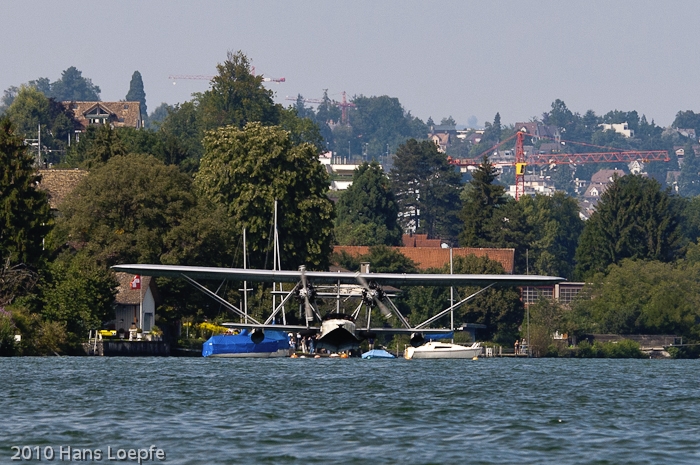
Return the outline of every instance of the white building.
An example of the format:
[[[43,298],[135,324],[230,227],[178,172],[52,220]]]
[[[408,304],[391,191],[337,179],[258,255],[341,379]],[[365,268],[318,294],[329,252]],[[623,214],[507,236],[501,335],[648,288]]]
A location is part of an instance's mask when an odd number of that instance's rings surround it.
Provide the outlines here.
[[[629,138],[634,137],[634,131],[630,129],[627,122],[622,123],[617,123],[609,124],[605,123],[598,125],[604,130],[602,131],[612,130],[617,133],[622,134],[624,137]]]

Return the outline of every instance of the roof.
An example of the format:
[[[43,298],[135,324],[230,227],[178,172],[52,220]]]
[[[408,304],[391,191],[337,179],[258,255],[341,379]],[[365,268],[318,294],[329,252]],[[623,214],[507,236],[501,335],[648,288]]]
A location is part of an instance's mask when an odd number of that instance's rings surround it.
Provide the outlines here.
[[[74,117],[84,129],[90,124],[87,120],[86,114],[96,108],[102,109],[110,114],[110,120],[114,127],[126,127],[141,128],[141,119],[140,102],[136,101],[103,102],[101,101],[65,101],[61,102],[64,107],[73,111]]]
[[[133,274],[121,272],[116,272],[115,277],[119,284],[117,288],[117,294],[115,298],[115,303],[123,305],[138,305],[141,301],[144,291],[151,285],[152,277],[148,276],[141,276],[141,289],[133,290],[130,285],[135,275]],[[152,285],[156,285],[154,281]]]
[[[404,234],[402,238],[403,243],[403,247],[427,247],[440,248],[442,245],[442,241],[439,239],[428,239],[426,234]]]
[[[591,179],[591,183],[597,183],[606,184],[611,182],[615,174],[620,177],[624,176],[626,174],[624,171],[617,169],[604,169],[599,171],[592,175]]]
[[[432,268],[439,268],[444,266],[450,262],[450,248],[430,247],[410,246],[412,247],[391,247],[408,258],[414,261],[420,270],[426,270]],[[514,257],[515,249],[511,248],[453,248],[453,257],[465,257],[471,255],[479,257],[485,256],[492,260],[499,262],[503,267],[506,273],[511,274],[514,272]],[[334,246],[334,252],[345,252],[352,256],[368,255],[369,251],[369,246]]]
[[[40,169],[41,180],[39,185],[39,189],[46,191],[48,195],[49,204],[51,209],[58,209],[65,198],[78,184],[88,173],[87,171],[78,169],[67,170],[55,169]]]

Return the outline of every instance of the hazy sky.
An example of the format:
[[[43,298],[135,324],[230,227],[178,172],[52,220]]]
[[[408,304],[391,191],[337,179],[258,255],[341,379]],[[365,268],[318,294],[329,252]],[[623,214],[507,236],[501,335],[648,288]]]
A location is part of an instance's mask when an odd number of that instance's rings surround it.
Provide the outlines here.
[[[74,66],[101,88],[102,101],[124,99],[133,71],[139,70],[143,76],[149,113],[163,102],[172,104],[189,100],[191,93],[206,90],[209,82],[180,80],[174,85],[167,77],[174,74],[213,75],[228,51],[243,50],[261,75],[287,78],[285,83],[267,85],[276,92],[276,101],[286,104],[285,97],[301,94],[308,98],[320,98],[326,87],[331,98],[340,99],[342,90],[350,95],[387,95],[398,98],[406,110],[424,120],[452,116],[462,125],[474,114],[481,126],[499,111],[504,124],[527,120],[549,110],[554,99],[563,99],[572,111],[583,113],[590,108],[600,115],[612,110],[635,110],[662,125],[670,125],[679,109],[700,112],[700,50],[700,2],[694,1],[348,1],[126,1],[23,1],[4,2],[0,17],[3,45],[0,49],[0,91],[44,76],[55,82],[66,68]]]

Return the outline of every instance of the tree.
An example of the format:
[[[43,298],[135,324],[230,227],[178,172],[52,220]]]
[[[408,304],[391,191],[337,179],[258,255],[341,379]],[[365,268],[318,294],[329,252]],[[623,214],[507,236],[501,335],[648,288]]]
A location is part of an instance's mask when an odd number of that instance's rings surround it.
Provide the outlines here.
[[[590,298],[578,299],[572,311],[579,322],[580,331],[600,333],[633,334],[677,334],[696,341],[700,334],[698,325],[700,302],[698,264],[674,264],[651,261],[624,259],[618,264],[611,265],[606,274],[597,273],[584,288],[584,293]]]
[[[568,279],[573,278],[575,253],[584,224],[579,215],[579,208],[577,200],[561,192],[556,192],[553,196],[538,195],[534,197],[524,197],[517,204],[522,210],[530,231],[530,237],[526,245],[529,251],[529,268],[536,274],[562,276]],[[521,257],[523,251],[519,249]]]
[[[200,191],[215,203],[225,207],[239,230],[246,228],[252,267],[264,267],[272,261],[272,231],[274,200],[278,201],[278,224],[283,268],[292,269],[304,264],[310,267],[325,269],[330,255],[334,212],[332,204],[326,195],[329,187],[328,176],[318,160],[316,147],[307,143],[293,145],[288,132],[279,127],[264,126],[260,123],[249,123],[242,129],[232,125],[208,132],[204,140],[205,153],[199,171],[195,176],[195,182]]]
[[[460,203],[461,176],[447,160],[443,154],[439,153],[435,144],[430,141],[419,141],[411,138],[397,149],[394,166],[389,174],[402,217],[401,221],[404,231],[414,228],[418,232],[426,233],[431,237],[455,241],[458,234],[458,218]]]
[[[167,115],[163,120],[158,129],[159,134],[164,143],[165,149],[168,154],[167,158],[173,163],[178,165],[184,172],[192,172],[196,171],[203,153],[202,139],[204,135],[197,101],[192,101],[177,104],[169,109]]]
[[[81,71],[74,67],[70,67],[62,72],[61,79],[51,84],[51,93],[46,97],[51,97],[58,101],[99,101],[100,88],[92,83],[91,79],[83,77]]]
[[[142,77],[139,71],[135,71],[132,76],[129,90],[125,98],[126,101],[136,101],[140,102],[140,107],[141,119],[145,121],[148,117],[146,101],[146,95],[143,82]]]
[[[218,75],[211,80],[211,88],[198,96],[199,109],[202,113],[203,128],[207,130],[229,125],[233,125],[242,128],[249,122],[260,122],[264,125],[279,125],[281,106],[273,103],[273,91],[266,89],[263,85],[263,77],[252,75],[250,60],[240,51],[235,53],[228,51],[226,62],[217,65]]]
[[[172,110],[173,112],[173,107],[166,103],[162,103],[147,117],[147,127],[150,129],[157,129],[160,125],[165,119]]]
[[[42,284],[42,296],[43,304],[41,313],[45,320],[64,324],[70,339],[75,343],[83,339],[89,330],[99,329],[102,323],[112,312],[117,283],[108,269],[100,265],[92,258],[83,252],[76,255],[65,253],[50,264],[47,278]]]
[[[657,181],[637,175],[627,175],[615,179],[601,197],[592,216],[585,224],[576,253],[576,273],[579,278],[586,278],[597,272],[604,272],[609,265],[618,263],[624,258],[647,260],[672,261],[681,254],[684,243],[681,226],[681,216],[685,205],[682,199],[672,196],[668,191],[663,191]]]
[[[696,155],[691,142],[685,145],[685,154],[681,168],[680,175],[678,179],[678,193],[683,196],[688,197],[694,197],[700,195],[700,158]]]
[[[505,187],[495,183],[498,176],[498,171],[485,155],[482,162],[472,174],[472,179],[463,192],[463,206],[460,215],[463,222],[463,228],[458,239],[462,247],[476,247],[493,246],[494,239],[492,231],[496,210],[506,204]]]
[[[173,166],[166,166],[151,156],[131,154],[126,156],[116,155],[91,171],[71,193],[64,204],[63,215],[59,220],[49,245],[56,249],[65,245],[80,250],[84,250],[101,264],[108,265],[119,263],[161,263],[161,256],[168,252],[164,245],[165,238],[179,225],[188,212],[196,206],[196,200],[191,190],[191,179]]]
[[[697,114],[691,110],[685,111],[679,111],[676,116],[671,126],[678,129],[695,129],[696,132],[700,132],[700,114]]]
[[[119,136],[118,129],[112,128],[111,125],[89,126],[87,132],[83,135],[78,143],[73,145],[66,156],[66,161],[69,166],[91,169],[101,166],[108,162],[113,157],[126,155],[127,151]]]
[[[370,164],[364,163],[354,171],[352,185],[340,195],[337,205],[336,238],[341,245],[364,245],[371,246],[383,244],[388,245],[401,245],[403,231],[398,223],[398,205],[391,190],[389,181],[379,164],[374,161]]]
[[[334,131],[334,139],[336,143],[336,150],[341,150],[351,145],[351,152],[355,154],[362,154],[366,160],[374,159],[379,160],[388,150],[392,151],[409,138],[425,139],[428,131],[427,126],[404,109],[398,99],[387,96],[380,96],[366,97],[361,95],[352,99],[352,103],[356,106],[349,109],[350,130],[344,134],[342,128],[348,126],[335,126]]]
[[[67,139],[73,133],[74,127],[73,112],[54,99],[45,97],[41,92],[31,86],[22,85],[6,113],[17,129],[18,133],[25,138],[38,139],[37,131],[41,128],[42,159],[54,163],[61,162],[60,156],[53,154],[65,149]],[[56,152],[48,152],[47,148]]]
[[[14,127],[8,118],[0,118],[0,258],[3,264],[8,258],[12,264],[22,263],[34,269],[38,268],[45,257],[43,247],[43,239],[50,230],[53,222],[45,192],[36,189],[40,177],[35,170],[33,157],[28,154],[21,137],[16,134]]]

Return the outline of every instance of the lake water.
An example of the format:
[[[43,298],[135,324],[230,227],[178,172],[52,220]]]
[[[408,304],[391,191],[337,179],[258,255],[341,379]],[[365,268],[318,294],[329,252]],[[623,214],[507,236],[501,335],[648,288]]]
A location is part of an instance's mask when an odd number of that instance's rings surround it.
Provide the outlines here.
[[[497,463],[501,464],[648,463],[700,464],[700,361],[642,360],[508,359],[456,360],[248,359],[52,357],[0,359],[0,463],[10,463],[16,453],[32,454],[31,463],[47,462],[44,452],[56,454],[53,463],[60,463],[60,447],[101,452],[101,462],[86,460],[78,463],[109,463],[118,452],[155,446],[166,454],[166,461],[146,460],[142,463],[194,464],[289,463],[406,463],[426,464]]]

